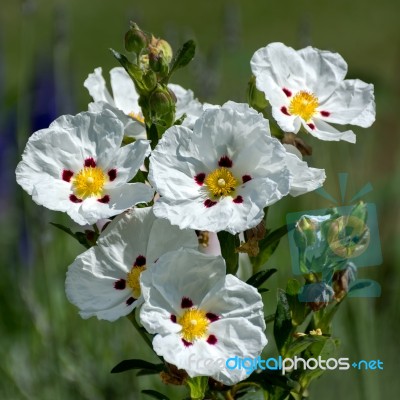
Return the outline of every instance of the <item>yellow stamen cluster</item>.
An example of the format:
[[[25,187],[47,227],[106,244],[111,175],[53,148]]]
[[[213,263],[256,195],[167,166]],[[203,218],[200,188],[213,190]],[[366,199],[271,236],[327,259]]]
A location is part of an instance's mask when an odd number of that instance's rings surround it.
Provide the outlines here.
[[[103,187],[107,180],[107,177],[104,173],[101,168],[97,167],[84,167],[76,176],[73,180],[72,184],[74,191],[75,195],[80,199],[84,199],[93,196],[97,197],[101,197],[103,193]]]
[[[218,168],[206,176],[204,183],[208,188],[208,189],[212,197],[218,197],[232,195],[238,185],[238,181],[230,171],[227,168],[223,167],[222,168]]]
[[[183,339],[191,343],[196,340],[202,338],[206,336],[209,324],[209,321],[204,311],[197,309],[188,309],[184,313],[177,321],[182,327],[182,332],[181,332]]]
[[[296,115],[300,117],[307,122],[309,122],[315,114],[319,104],[317,97],[312,93],[305,91],[300,91],[293,97],[290,103],[289,107],[289,111],[291,115]]]
[[[137,121],[142,123],[143,125],[145,121],[143,116],[139,113],[132,112],[128,114],[129,116]]]
[[[146,270],[146,265],[142,265],[144,266],[133,266],[131,270],[127,275],[127,280],[126,278],[127,286],[132,289],[133,297],[137,299],[138,298],[139,298],[141,294],[140,281],[140,276],[142,272]]]

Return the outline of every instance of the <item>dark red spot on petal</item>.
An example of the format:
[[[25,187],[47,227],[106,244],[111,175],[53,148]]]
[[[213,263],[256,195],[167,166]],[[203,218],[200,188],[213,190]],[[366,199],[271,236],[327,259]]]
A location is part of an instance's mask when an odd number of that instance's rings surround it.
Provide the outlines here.
[[[292,96],[292,92],[288,89],[286,88],[284,88],[282,89],[285,94],[287,97],[291,97]]]
[[[126,302],[127,306],[130,306],[136,299],[132,297],[131,297],[127,299]]]
[[[63,170],[62,175],[62,179],[67,182],[71,182],[70,181],[74,173],[72,172],[74,171],[68,170]]]
[[[284,107],[280,107],[282,108],[280,109],[283,114],[290,116],[290,114],[285,106],[282,106]]]
[[[96,201],[98,201],[98,202],[107,204],[108,203],[110,202],[110,196],[108,195],[106,195],[104,196]]]
[[[207,339],[207,343],[209,343],[211,345],[215,345],[217,342],[218,341],[215,335],[210,335]]]
[[[250,175],[243,175],[242,178],[242,182],[245,183],[253,179],[252,178]]]
[[[310,129],[314,130],[315,129],[315,125],[312,123],[308,123],[310,124],[306,124],[308,125]]]
[[[69,197],[70,201],[74,203],[80,203],[84,200],[78,198],[73,194],[72,193]]]
[[[243,203],[243,197],[241,196],[237,196],[234,200],[233,198],[233,202],[237,204],[239,204]]]
[[[329,117],[330,116],[330,112],[326,111],[320,111],[320,114],[324,117]]]
[[[204,206],[208,208],[209,208],[217,204],[218,203],[209,199],[208,199],[204,201]]]
[[[119,279],[118,281],[114,282],[114,288],[118,290],[122,290],[125,289],[126,285],[126,283],[125,279]]]
[[[203,185],[205,177],[206,177],[206,174],[204,173],[200,173],[196,175],[194,179],[195,179],[196,183],[201,186],[202,185]]]
[[[176,323],[177,319],[177,317],[175,315],[171,314],[170,319],[173,323]]]
[[[233,164],[232,160],[227,156],[222,156],[219,161],[218,164],[220,167],[224,167],[231,168]]]
[[[182,297],[181,304],[181,308],[191,308],[193,305],[193,303],[191,299],[187,297]]]
[[[142,256],[144,255],[139,255],[136,259],[134,263],[134,266],[142,266],[146,265],[146,257]]]
[[[114,181],[116,179],[117,175],[117,171],[116,169],[112,169],[108,171],[108,174],[110,181]]]
[[[207,319],[211,322],[215,322],[215,321],[219,320],[220,317],[217,315],[213,313],[207,313],[206,315]]]
[[[181,339],[185,347],[189,347],[194,344],[190,342],[189,342],[182,338],[183,339]]]
[[[96,163],[94,159],[91,157],[86,159],[85,158],[84,166],[87,167],[92,167],[92,168],[96,167]]]

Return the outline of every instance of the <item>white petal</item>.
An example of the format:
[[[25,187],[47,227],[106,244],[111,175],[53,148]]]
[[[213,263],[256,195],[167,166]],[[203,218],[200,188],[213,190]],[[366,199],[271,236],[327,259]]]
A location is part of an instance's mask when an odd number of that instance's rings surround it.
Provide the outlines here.
[[[256,51],[251,60],[251,65],[252,71],[256,78],[256,85],[259,90],[264,92],[271,105],[280,108],[287,100],[285,93],[283,92],[283,88],[287,88],[294,93],[300,90],[304,89],[306,76],[304,61],[295,50],[280,43],[272,43],[267,46]]]
[[[328,122],[342,124],[350,124],[365,127],[370,127],[375,120],[375,105],[373,89],[374,89],[372,84],[368,84],[360,80],[344,80],[336,90],[324,103],[320,105],[320,110],[326,111],[331,114],[327,117],[319,117]]]
[[[175,95],[177,99],[176,106],[176,119],[180,118],[184,114],[186,114],[186,117],[182,125],[192,128],[195,122],[201,115],[203,111],[203,106],[198,100],[194,98],[194,94],[191,90],[187,90],[179,85],[173,84],[168,84],[168,88],[172,90]]]
[[[88,90],[90,94],[94,101],[103,101],[108,103],[114,106],[114,102],[111,96],[106,87],[106,83],[102,75],[102,69],[103,68],[99,67],[94,70],[94,73],[89,74],[88,78],[84,81],[84,85]]]
[[[272,107],[272,114],[274,118],[277,122],[280,128],[285,132],[292,132],[297,133],[299,130],[301,126],[301,121],[300,117],[286,114],[281,110],[282,106],[280,104],[279,107]]]
[[[124,135],[136,139],[147,139],[146,130],[144,124],[125,114],[124,112],[108,103],[102,102],[94,102],[89,104],[89,111],[94,112],[100,112],[104,110],[104,109],[108,109],[114,113],[117,117],[124,125]]]
[[[312,135],[322,140],[331,141],[336,141],[343,140],[352,143],[356,143],[356,137],[353,131],[350,130],[342,132],[333,127],[327,123],[320,119],[314,118],[313,122],[315,126],[315,129],[311,129],[308,125],[304,124],[303,125],[308,132]]]
[[[338,85],[342,82],[347,72],[347,64],[343,58],[337,53],[316,49],[309,46],[296,52],[303,59],[305,67],[305,85],[304,89],[308,88],[310,90],[317,96],[320,103],[326,100],[326,98],[330,96]]]
[[[122,186],[107,189],[107,193],[110,197],[109,208],[110,206],[110,215],[108,216],[116,215],[129,208],[137,204],[142,203],[147,203],[151,201],[154,194],[154,190],[149,186],[145,184],[141,183],[130,183]]]
[[[217,315],[223,320],[231,318],[245,318],[255,326],[259,327],[261,330],[265,330],[265,325],[262,298],[257,289],[252,286],[247,284],[229,273],[223,281],[219,282],[219,284],[214,286],[200,304],[200,308]],[[213,322],[210,326],[214,326]]]
[[[129,288],[122,290],[118,290],[114,288],[114,283],[120,279],[126,279],[126,274],[124,266],[114,262],[108,258],[103,257],[102,250],[98,247],[93,247],[78,257],[68,269],[66,281],[66,292],[68,300],[80,309],[80,315],[84,318],[95,316],[99,319],[104,319],[109,321],[113,321],[121,317],[129,314],[141,301],[135,301],[131,305],[127,305],[126,301],[132,296],[132,292]]]
[[[295,197],[300,195],[314,190],[322,186],[326,178],[325,172],[323,169],[319,169],[308,167],[308,164],[300,159],[297,155],[289,153],[289,150],[286,157],[287,166],[290,172],[290,194]],[[287,149],[289,148],[285,146]]]
[[[116,179],[111,183],[114,185],[119,185],[127,182],[133,178],[136,174],[143,163],[145,158],[150,154],[150,142],[146,140],[138,140],[134,142],[119,149],[116,155],[116,158],[111,162],[110,167],[117,169],[117,174]]]
[[[133,113],[140,113],[141,110],[138,104],[139,95],[137,93],[132,80],[127,73],[122,67],[115,67],[110,72],[111,80],[111,84],[113,92],[113,95],[116,107],[123,111],[126,114]]]
[[[170,305],[170,311],[178,312],[181,308],[181,302],[183,297],[187,297],[191,299],[194,305],[199,305],[207,294],[225,275],[225,263],[222,257],[206,255],[194,250],[183,248],[177,251],[172,251],[160,257],[156,263],[150,268],[142,273],[141,278],[142,293],[146,302],[141,314],[145,314],[149,309],[161,309],[161,305],[157,304],[157,299],[161,298]],[[154,333],[159,329],[154,326],[162,322],[153,321]],[[156,291],[161,295],[156,298],[155,295]]]

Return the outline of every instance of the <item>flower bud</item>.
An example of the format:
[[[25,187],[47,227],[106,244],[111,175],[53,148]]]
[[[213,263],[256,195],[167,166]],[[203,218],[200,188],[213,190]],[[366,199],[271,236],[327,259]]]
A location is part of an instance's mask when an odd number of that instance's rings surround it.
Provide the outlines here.
[[[175,117],[175,105],[176,99],[171,94],[170,90],[164,85],[158,84],[155,90],[151,94],[149,100],[150,112],[153,119],[164,122],[165,125],[172,125]]]
[[[304,215],[297,223],[294,232],[294,239],[296,244],[298,248],[303,249],[313,245],[317,239],[317,233],[318,225],[316,221],[315,221],[309,216]]]
[[[148,44],[148,39],[144,32],[139,28],[137,24],[131,22],[131,26],[129,30],[125,35],[125,49],[129,52],[133,52],[139,55],[142,51]]]
[[[328,285],[324,282],[318,282],[305,285],[302,292],[299,295],[299,301],[306,302],[309,307],[314,311],[317,311],[321,309],[326,307],[332,301],[334,293],[333,289]]]
[[[265,94],[257,89],[256,84],[256,80],[254,76],[252,76],[248,84],[247,92],[249,105],[255,109],[260,112],[265,109],[268,105],[269,104],[267,100],[266,99]]]
[[[332,279],[332,285],[334,292],[334,296],[337,301],[341,301],[348,292],[350,285],[356,280],[357,272],[357,267],[352,262],[348,262],[344,268],[335,272]]]
[[[158,39],[153,36],[152,37],[150,44],[151,47],[156,49],[157,53],[158,54],[162,56],[167,65],[171,62],[173,54],[172,48],[171,47],[168,42],[163,39]]]

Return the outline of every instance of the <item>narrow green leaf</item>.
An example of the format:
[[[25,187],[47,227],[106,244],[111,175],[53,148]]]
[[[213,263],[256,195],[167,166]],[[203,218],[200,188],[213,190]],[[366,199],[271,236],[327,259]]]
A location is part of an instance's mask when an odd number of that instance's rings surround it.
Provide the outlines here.
[[[143,390],[140,392],[148,396],[158,400],[169,400],[169,398],[163,394],[154,390]]]
[[[118,373],[123,372],[134,369],[139,369],[144,370],[142,369],[151,370],[156,372],[160,372],[164,369],[164,364],[154,364],[143,360],[137,359],[131,359],[129,360],[125,360],[116,365],[111,371],[111,373]]]
[[[226,262],[227,273],[235,275],[237,271],[238,267],[239,254],[235,250],[240,245],[239,239],[237,235],[233,235],[228,232],[224,231],[220,231],[217,235],[218,237],[221,249],[221,253]]]
[[[277,272],[277,269],[265,269],[267,270],[260,271],[255,274],[249,278],[246,282],[248,284],[253,286],[257,288],[267,281],[273,274]]]
[[[285,354],[287,346],[290,344],[294,330],[292,323],[290,309],[288,300],[285,291],[281,289],[278,289],[278,301],[274,324],[274,335],[278,350],[281,355]]]
[[[295,279],[289,279],[287,283],[286,290],[286,294],[289,305],[291,311],[292,321],[292,325],[296,326],[300,325],[305,319],[310,312],[310,309],[306,306],[306,302],[299,301],[299,294],[302,288],[301,283]]]
[[[195,54],[196,46],[195,42],[192,40],[190,40],[183,44],[183,45],[176,53],[171,63],[171,66],[170,71],[168,77],[169,78],[172,74],[176,70],[185,66],[192,60]]]

